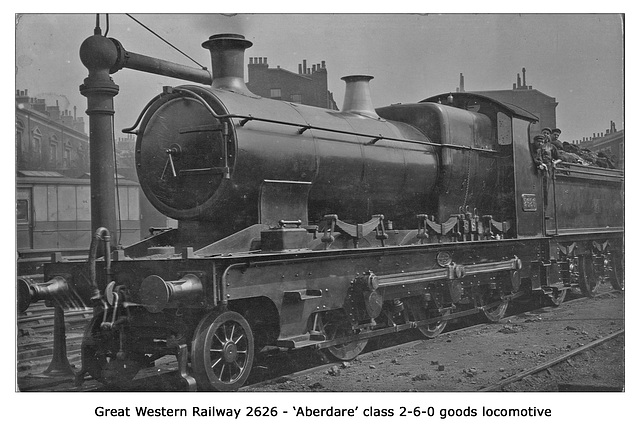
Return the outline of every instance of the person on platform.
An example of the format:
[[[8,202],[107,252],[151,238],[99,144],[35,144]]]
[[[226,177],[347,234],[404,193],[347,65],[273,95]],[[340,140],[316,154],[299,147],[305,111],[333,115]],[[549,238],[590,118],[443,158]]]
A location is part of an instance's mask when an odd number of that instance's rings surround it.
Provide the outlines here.
[[[546,136],[541,134],[534,136],[534,154],[533,158],[537,168],[547,174],[560,160],[557,148],[550,142],[546,142]]]
[[[544,142],[546,143],[551,142],[551,135],[552,131],[551,128],[546,127],[542,129],[541,133],[544,137]]]
[[[559,138],[561,134],[561,130],[558,128],[553,128],[551,132],[551,142],[557,149],[558,150],[563,150],[563,144],[559,139]]]

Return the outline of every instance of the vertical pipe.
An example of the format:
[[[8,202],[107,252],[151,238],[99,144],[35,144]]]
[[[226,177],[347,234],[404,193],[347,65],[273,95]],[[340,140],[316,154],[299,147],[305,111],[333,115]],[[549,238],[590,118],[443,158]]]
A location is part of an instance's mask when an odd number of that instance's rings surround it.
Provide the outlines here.
[[[113,248],[118,241],[117,234],[115,191],[114,158],[113,146],[115,141],[113,125],[114,105],[113,97],[119,93],[119,87],[114,83],[109,75],[110,68],[114,65],[117,58],[117,51],[113,42],[100,35],[98,27],[95,34],[84,41],[80,49],[80,57],[83,63],[88,70],[88,76],[80,87],[81,94],[87,98],[87,108],[86,113],[89,117],[89,136],[91,195],[91,226],[93,231],[103,226],[111,231],[113,238],[111,242]]]

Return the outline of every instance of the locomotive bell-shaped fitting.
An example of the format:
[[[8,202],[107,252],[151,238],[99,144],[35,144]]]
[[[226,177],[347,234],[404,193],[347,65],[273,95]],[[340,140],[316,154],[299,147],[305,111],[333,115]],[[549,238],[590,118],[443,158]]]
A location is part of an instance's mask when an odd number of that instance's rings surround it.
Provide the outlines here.
[[[150,313],[158,313],[171,304],[176,304],[180,301],[188,302],[200,298],[203,291],[203,286],[201,280],[195,274],[186,274],[180,280],[170,281],[165,281],[159,276],[155,275],[151,275],[147,277],[142,281],[140,289],[140,302]]]
[[[235,34],[217,34],[212,36],[201,45],[210,51],[212,63],[212,87],[233,91],[249,95],[253,95],[246,86],[244,79],[244,54],[245,50],[254,44],[246,39],[243,35]]]
[[[17,285],[17,308],[19,314],[27,310],[31,303],[43,300],[60,301],[67,297],[70,292],[70,286],[63,277],[57,276],[45,283],[38,283],[28,278],[19,279]]]
[[[342,112],[357,114],[368,117],[377,118],[379,117],[375,111],[372,103],[369,82],[374,76],[362,75],[350,75],[340,78],[346,82],[346,87],[343,108]]]

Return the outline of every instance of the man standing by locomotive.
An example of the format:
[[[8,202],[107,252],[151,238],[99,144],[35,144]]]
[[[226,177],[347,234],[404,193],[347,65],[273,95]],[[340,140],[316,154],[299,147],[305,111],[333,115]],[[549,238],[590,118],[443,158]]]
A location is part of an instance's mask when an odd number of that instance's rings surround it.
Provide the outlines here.
[[[563,149],[563,145],[559,138],[561,131],[559,128],[553,128],[551,132],[551,142],[558,150],[562,150]]]
[[[547,173],[560,161],[557,147],[550,141],[547,141],[547,135],[536,135],[534,138],[535,149],[534,147],[534,161],[536,164],[537,168]]]
[[[542,129],[541,133],[544,137],[544,142],[546,143],[551,142],[551,136],[552,132],[551,128],[546,127]]]
[[[534,162],[537,168],[543,172],[543,179],[544,201],[545,205],[547,205],[548,193],[548,178],[550,173],[555,167],[558,162],[560,162],[558,151],[554,144],[546,141],[547,137],[544,135],[536,135],[534,138]]]

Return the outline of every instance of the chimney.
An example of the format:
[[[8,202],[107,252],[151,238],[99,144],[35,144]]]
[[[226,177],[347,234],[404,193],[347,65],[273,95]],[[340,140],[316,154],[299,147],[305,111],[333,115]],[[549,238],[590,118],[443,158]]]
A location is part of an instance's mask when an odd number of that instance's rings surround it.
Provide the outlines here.
[[[324,60],[322,61],[321,62],[321,67],[322,69],[326,69],[326,65]]]
[[[526,82],[526,70],[523,66],[522,71],[522,86],[526,88],[527,87]]]
[[[302,64],[298,64],[298,74],[301,75],[302,75]]]
[[[307,66],[307,62],[305,58],[303,61],[303,74],[308,74]]]
[[[459,88],[460,92],[465,92],[464,83],[464,78],[463,73],[460,73],[460,78],[459,82],[460,84]]]
[[[517,89],[520,89],[522,87],[521,82],[521,78],[519,72],[517,75]]]
[[[212,36],[201,45],[210,51],[212,63],[212,88],[219,88],[237,92],[248,95],[254,95],[247,88],[244,79],[244,54],[245,50],[253,45],[250,41],[246,40],[243,35],[235,34],[217,34]]]
[[[369,82],[374,76],[362,75],[351,75],[340,78],[345,81],[346,87],[343,108],[342,112],[356,114],[368,117],[377,118],[379,117],[375,111],[371,99]]]

